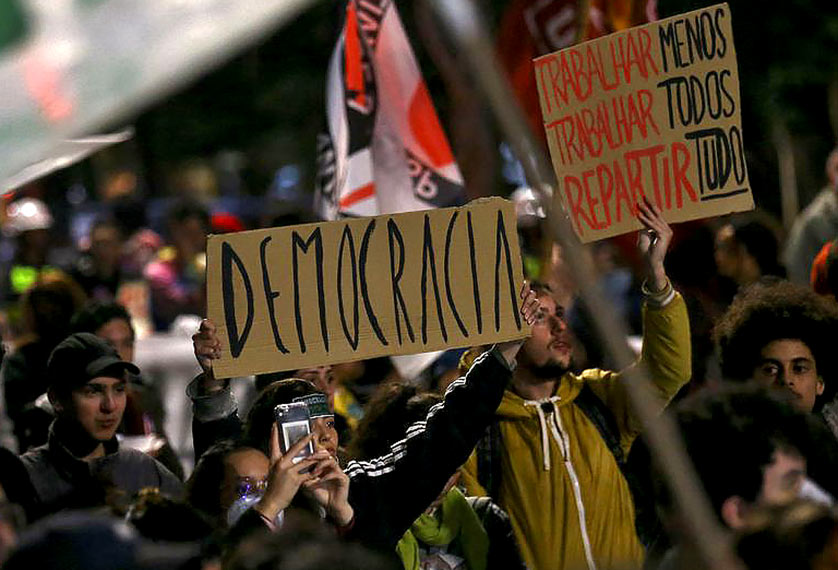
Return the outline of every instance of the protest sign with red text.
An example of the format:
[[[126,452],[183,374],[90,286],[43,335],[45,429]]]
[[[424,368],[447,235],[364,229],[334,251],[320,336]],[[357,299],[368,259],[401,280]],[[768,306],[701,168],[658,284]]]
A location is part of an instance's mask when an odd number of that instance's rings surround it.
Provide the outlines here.
[[[668,222],[679,222],[754,208],[748,178],[741,127],[739,81],[728,5],[722,4],[623,31],[535,59],[535,71],[546,132],[558,184],[556,195],[565,208],[580,239],[585,243],[640,229],[635,204],[644,198],[661,207]]]

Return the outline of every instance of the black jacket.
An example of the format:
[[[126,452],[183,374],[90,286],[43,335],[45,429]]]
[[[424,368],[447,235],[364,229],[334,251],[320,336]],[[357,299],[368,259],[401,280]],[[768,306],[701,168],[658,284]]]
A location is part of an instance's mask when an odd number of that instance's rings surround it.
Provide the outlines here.
[[[118,443],[115,438],[105,444],[105,456],[88,461],[75,457],[62,441],[54,422],[50,430],[47,444],[29,451],[20,457],[28,473],[35,495],[31,511],[26,514],[32,520],[66,509],[85,508],[103,505],[113,492],[121,493],[128,501],[139,491],[147,487],[157,487],[163,493],[174,498],[181,498],[184,486],[168,469],[148,455],[135,450],[118,450]]]
[[[391,553],[402,535],[439,494],[450,476],[464,463],[493,418],[512,373],[501,353],[493,349],[477,359],[466,376],[450,384],[443,402],[432,407],[425,421],[417,422],[408,428],[403,439],[392,445],[390,454],[368,461],[350,461],[345,469],[350,478],[349,501],[355,512],[354,526],[348,537],[361,541],[367,546]],[[235,436],[241,431],[241,423],[235,411],[225,417],[207,422],[193,421],[193,435],[196,457],[219,439]]]

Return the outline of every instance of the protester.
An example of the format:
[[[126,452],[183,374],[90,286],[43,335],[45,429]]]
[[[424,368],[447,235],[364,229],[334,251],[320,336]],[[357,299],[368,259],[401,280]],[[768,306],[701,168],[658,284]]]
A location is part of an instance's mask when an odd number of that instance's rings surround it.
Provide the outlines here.
[[[838,235],[838,146],[829,153],[826,162],[826,172],[827,184],[814,199],[796,218],[787,238],[783,254],[783,260],[791,280],[800,284],[808,283],[814,258],[823,246]]]
[[[392,553],[403,534],[439,493],[448,479],[466,459],[491,418],[500,401],[522,342],[517,340],[500,343],[475,361],[466,377],[450,384],[444,402],[430,410],[425,422],[414,423],[405,433],[406,437],[393,444],[389,453],[371,461],[349,461],[345,471],[349,478],[348,501],[353,510],[350,534],[370,547]],[[206,321],[193,339],[196,356],[205,372],[190,392],[193,398],[195,417],[193,428],[197,434],[205,420],[199,415],[205,411],[216,422],[237,422],[236,408],[226,381],[217,381],[212,373],[212,360],[220,356],[221,342],[212,323]],[[535,294],[525,288],[522,292],[521,313],[528,324],[532,324],[539,304]],[[246,432],[263,432],[268,425],[275,430],[272,416],[267,415],[257,424],[252,411]],[[213,399],[214,406],[205,405]]]
[[[39,280],[42,274],[52,272],[57,269],[50,265],[50,232],[53,225],[53,217],[45,203],[35,198],[21,198],[8,205],[3,231],[15,239],[15,253],[10,265],[2,268],[2,301],[4,305],[13,303]]]
[[[147,452],[157,459],[182,480],[184,475],[183,468],[164,430],[165,416],[165,408],[160,395],[154,386],[144,382],[141,375],[127,374],[126,408],[119,431],[122,435],[139,437],[138,444]],[[72,332],[84,332],[94,334],[108,341],[116,350],[122,360],[133,363],[135,350],[135,330],[130,316],[124,307],[114,302],[94,302],[88,304],[73,316],[70,327]]]
[[[593,568],[641,564],[644,552],[635,530],[635,512],[629,487],[619,469],[640,429],[619,373],[595,369],[576,375],[571,372],[571,346],[562,308],[551,298],[549,289],[536,287],[541,305],[531,335],[521,350],[516,368],[490,429],[466,464],[464,478],[469,494],[492,496],[509,514],[516,537],[527,566],[541,570],[584,567]],[[655,205],[638,204],[638,215],[647,230],[640,233],[638,246],[646,264],[643,361],[655,386],[653,394],[661,410],[690,377],[689,327],[684,302],[671,286],[664,269],[664,260],[672,232]]]
[[[712,506],[721,521],[730,529],[739,530],[747,527],[754,512],[760,507],[787,505],[799,497],[806,485],[830,484],[837,464],[833,463],[817,475],[809,473],[816,483],[806,479],[809,464],[825,453],[831,442],[828,432],[797,411],[763,388],[752,386],[738,386],[719,391],[706,390],[678,404],[677,417],[686,448]],[[665,555],[660,569],[681,568],[692,556],[680,543],[678,531],[683,525],[670,502],[667,493],[662,492],[660,504],[677,546]]]
[[[738,287],[746,286],[766,276],[785,277],[785,269],[779,264],[779,242],[776,231],[765,221],[764,216],[745,214],[734,217],[717,230],[715,241],[715,259],[719,274],[734,281]]]
[[[121,263],[122,259],[123,239],[120,228],[116,221],[110,218],[101,218],[94,221],[90,229],[88,237],[88,250],[81,255],[70,272],[70,276],[80,285],[90,299],[101,301],[110,301],[115,299],[123,278]]]
[[[252,506],[253,502],[263,494],[270,466],[270,460],[262,451],[238,441],[224,440],[214,445],[202,454],[186,485],[186,498],[188,503],[206,515],[212,521],[216,528],[225,528],[230,524],[234,524],[242,512],[231,512],[231,508],[238,502],[243,506]]]
[[[27,335],[21,339],[16,350],[6,357],[2,370],[2,378],[6,412],[12,423],[19,451],[23,452],[31,447],[45,444],[48,426],[51,420],[50,414],[35,406],[36,399],[47,391],[47,362],[51,352],[57,344],[67,336],[72,316],[83,305],[85,298],[77,284],[63,274],[43,275],[19,300],[26,325]]]
[[[508,515],[487,497],[465,497],[456,485],[459,478],[459,471],[451,477],[440,494],[414,523],[398,543],[397,551],[406,570],[417,570],[421,568],[460,569],[464,570],[485,569],[511,570],[524,567],[517,549]],[[380,387],[371,399],[350,450],[352,459],[368,461],[387,453],[397,437],[412,424],[425,418],[432,407],[443,400],[439,395],[420,391],[414,386],[397,383],[390,383]]]
[[[818,295],[806,287],[784,281],[756,283],[740,293],[716,325],[715,334],[719,349],[722,372],[727,379],[741,381],[753,379],[767,385],[785,389],[792,400],[792,405],[804,412],[820,411],[825,403],[830,402],[838,387],[838,378],[836,378],[834,340],[838,335],[838,305],[833,301]]]
[[[835,511],[821,504],[801,500],[787,505],[766,507],[753,514],[745,528],[741,530],[736,542],[736,553],[748,569],[759,570],[784,570],[789,568],[815,570],[826,570],[838,567],[838,516]]]
[[[205,313],[204,285],[206,237],[210,229],[210,219],[206,210],[198,204],[183,201],[173,204],[168,217],[168,227],[171,239],[171,246],[163,248],[158,252],[157,258],[145,267],[144,274],[149,284],[151,293],[152,313],[155,329],[160,331],[168,329],[178,315],[183,314],[199,315]]]
[[[257,390],[261,391],[274,382],[285,379],[294,378],[306,380],[312,383],[316,389],[326,395],[328,407],[332,414],[336,429],[342,441],[348,441],[351,436],[348,418],[335,410],[335,398],[339,383],[338,379],[334,372],[333,366],[325,365],[294,370],[256,375],[255,384]]]
[[[131,450],[120,450],[115,434],[124,413],[126,398],[126,372],[138,373],[136,366],[121,359],[109,343],[90,333],[75,333],[64,340],[52,351],[47,367],[48,395],[57,417],[50,427],[48,443],[24,454],[22,458],[35,491],[32,517],[36,518],[68,508],[100,505],[133,494],[146,487],[157,487],[167,494],[178,497],[183,486],[171,472],[146,454]]]

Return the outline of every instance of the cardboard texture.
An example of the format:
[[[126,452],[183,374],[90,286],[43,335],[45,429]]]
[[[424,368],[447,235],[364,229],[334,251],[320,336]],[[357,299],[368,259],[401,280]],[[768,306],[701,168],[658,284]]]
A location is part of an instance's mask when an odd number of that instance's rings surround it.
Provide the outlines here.
[[[473,202],[467,206],[218,235],[209,237],[207,279],[209,317],[216,323],[223,348],[222,358],[213,363],[218,378],[296,369],[386,355],[408,354],[492,343],[526,337],[530,330],[519,314],[523,276],[513,204],[497,197]]]
[[[747,172],[742,135],[738,73],[728,4],[721,4],[599,38],[535,59],[535,72],[548,143],[558,183],[554,198],[560,200],[582,242],[590,242],[642,228],[636,217],[636,201],[645,197],[659,206],[670,223],[754,209]]]

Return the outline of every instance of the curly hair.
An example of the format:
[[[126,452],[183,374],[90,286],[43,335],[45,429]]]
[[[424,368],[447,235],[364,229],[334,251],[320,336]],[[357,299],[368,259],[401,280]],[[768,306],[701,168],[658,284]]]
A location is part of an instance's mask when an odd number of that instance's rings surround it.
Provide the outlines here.
[[[442,401],[441,395],[422,391],[414,386],[393,382],[378,387],[366,407],[364,416],[358,427],[349,449],[349,455],[354,459],[365,460],[387,454],[391,451],[391,445],[402,439],[408,427],[415,422],[424,420],[432,406]]]
[[[729,379],[743,381],[751,378],[755,367],[759,364],[761,352],[766,345],[773,341],[783,339],[794,339],[803,342],[812,352],[818,372],[825,384],[825,390],[818,403],[829,401],[838,387],[838,383],[835,379],[836,367],[834,341],[838,332],[838,304],[803,286],[780,280],[764,280],[751,285],[739,293],[714,328],[714,335],[719,351],[723,376]]]

